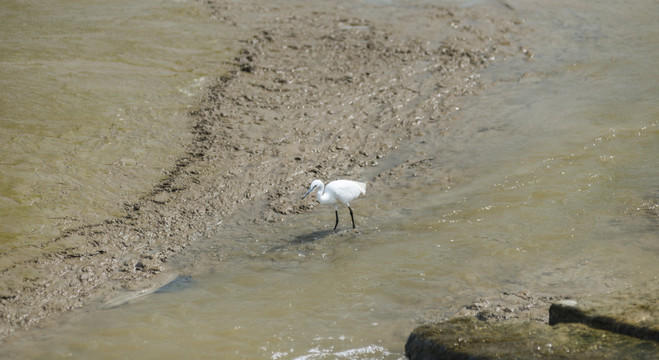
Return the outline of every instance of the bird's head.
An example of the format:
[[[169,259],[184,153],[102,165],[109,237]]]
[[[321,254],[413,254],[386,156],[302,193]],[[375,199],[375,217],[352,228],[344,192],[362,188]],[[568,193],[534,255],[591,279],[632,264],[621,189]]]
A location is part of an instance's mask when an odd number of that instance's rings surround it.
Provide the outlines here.
[[[322,181],[317,179],[312,182],[309,189],[308,190],[302,198],[303,199],[313,191],[316,189],[322,189],[324,186],[322,182]]]

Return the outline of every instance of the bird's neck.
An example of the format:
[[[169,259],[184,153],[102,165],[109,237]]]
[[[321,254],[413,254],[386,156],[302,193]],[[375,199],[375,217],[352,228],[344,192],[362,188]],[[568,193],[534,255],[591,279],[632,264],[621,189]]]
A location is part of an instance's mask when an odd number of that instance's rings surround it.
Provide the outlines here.
[[[326,194],[324,194],[324,188],[320,188],[316,194],[317,198],[317,200],[321,203],[325,203],[329,200],[329,196]]]

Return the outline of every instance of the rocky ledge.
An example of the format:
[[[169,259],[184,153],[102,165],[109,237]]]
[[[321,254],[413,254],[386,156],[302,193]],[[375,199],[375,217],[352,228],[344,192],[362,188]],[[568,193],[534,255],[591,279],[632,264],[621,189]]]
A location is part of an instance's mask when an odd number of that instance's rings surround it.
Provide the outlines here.
[[[454,317],[444,322],[419,326],[411,333],[405,346],[406,356],[411,360],[426,359],[525,359],[529,358],[550,359],[655,359],[659,358],[659,307],[657,301],[659,280],[654,281],[620,292],[603,296],[556,300],[544,306],[545,300],[527,295],[526,303],[540,305],[513,308],[503,304],[511,297],[507,294],[497,299],[468,305]],[[548,317],[530,316],[543,306]],[[502,316],[489,316],[498,313]]]

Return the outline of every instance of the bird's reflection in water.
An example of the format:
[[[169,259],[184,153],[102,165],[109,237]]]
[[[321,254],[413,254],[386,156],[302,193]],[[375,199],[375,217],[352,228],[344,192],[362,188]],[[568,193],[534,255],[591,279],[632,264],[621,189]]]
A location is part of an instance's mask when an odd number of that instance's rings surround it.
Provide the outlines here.
[[[291,244],[298,244],[314,242],[314,241],[319,240],[333,233],[333,230],[322,230],[318,231],[315,231],[307,234],[303,234],[295,236],[293,240],[292,239]]]
[[[317,241],[323,239],[334,232],[331,230],[321,230],[308,233],[302,234],[294,236],[293,240],[288,240],[283,244],[278,245],[272,247],[265,252],[268,253],[278,253],[290,251],[298,251],[298,245],[315,247],[314,243]]]

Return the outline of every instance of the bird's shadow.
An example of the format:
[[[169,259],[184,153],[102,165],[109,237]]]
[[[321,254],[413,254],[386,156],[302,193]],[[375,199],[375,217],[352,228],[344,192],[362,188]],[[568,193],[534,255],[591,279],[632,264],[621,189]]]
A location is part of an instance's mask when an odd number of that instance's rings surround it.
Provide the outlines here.
[[[294,239],[289,243],[294,244],[302,244],[307,243],[314,242],[321,239],[327,237],[334,232],[331,230],[318,230],[320,231],[315,231],[307,234],[303,234],[295,236]]]

